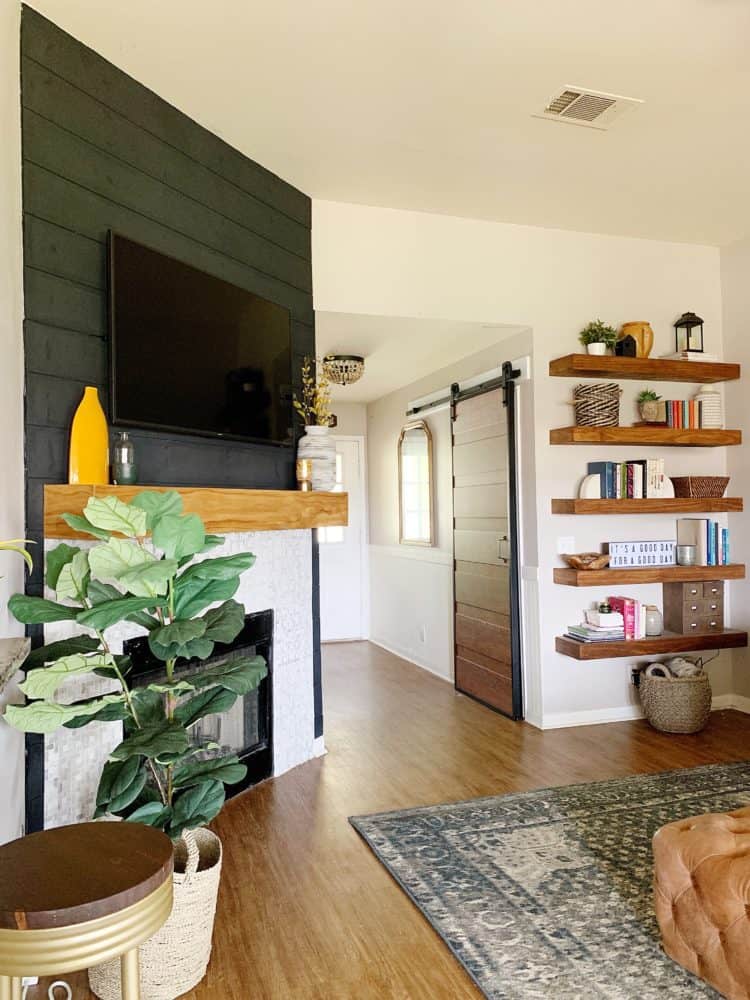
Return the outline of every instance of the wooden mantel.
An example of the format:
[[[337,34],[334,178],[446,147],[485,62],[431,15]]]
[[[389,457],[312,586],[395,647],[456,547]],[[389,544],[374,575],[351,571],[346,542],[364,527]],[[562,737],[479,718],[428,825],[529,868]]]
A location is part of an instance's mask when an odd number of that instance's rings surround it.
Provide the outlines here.
[[[46,485],[44,489],[44,536],[50,538],[86,538],[70,528],[61,517],[66,513],[80,513],[91,496],[116,496],[126,501],[145,490],[165,491],[174,489],[183,497],[185,513],[196,513],[202,518],[208,532],[214,533],[300,529],[348,524],[348,495],[344,493],[322,492],[304,492],[293,490],[268,490],[154,486],[147,485],[127,486],[99,485]]]

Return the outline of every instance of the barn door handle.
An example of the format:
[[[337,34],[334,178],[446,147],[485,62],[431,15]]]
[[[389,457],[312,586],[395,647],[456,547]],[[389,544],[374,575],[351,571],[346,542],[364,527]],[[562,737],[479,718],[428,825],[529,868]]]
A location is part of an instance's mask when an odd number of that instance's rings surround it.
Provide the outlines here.
[[[511,555],[510,543],[506,534],[498,538],[497,547],[497,558],[504,563],[509,563]]]

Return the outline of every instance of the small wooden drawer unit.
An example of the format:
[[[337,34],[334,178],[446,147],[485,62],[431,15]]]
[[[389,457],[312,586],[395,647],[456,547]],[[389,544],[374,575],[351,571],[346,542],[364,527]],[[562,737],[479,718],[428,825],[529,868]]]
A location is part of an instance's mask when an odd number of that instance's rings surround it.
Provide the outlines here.
[[[707,581],[705,582],[675,583],[664,584],[664,625],[667,630],[680,634],[720,632],[724,630],[724,581]]]

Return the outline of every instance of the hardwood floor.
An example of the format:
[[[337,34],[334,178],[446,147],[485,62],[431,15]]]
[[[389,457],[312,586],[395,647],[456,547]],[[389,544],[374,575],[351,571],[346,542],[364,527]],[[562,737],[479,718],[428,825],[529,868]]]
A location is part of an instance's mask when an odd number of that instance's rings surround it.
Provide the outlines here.
[[[348,815],[748,758],[750,716],[730,711],[714,713],[706,731],[693,737],[658,734],[643,721],[542,732],[522,723],[513,723],[455,692],[451,685],[366,642],[324,646],[324,677],[327,756],[254,788],[230,802],[214,826],[224,841],[225,857],[212,963],[206,978],[189,1000],[391,1000],[464,1000],[481,997],[456,960],[347,822]],[[42,991],[29,991],[29,1000],[42,1000]],[[80,987],[75,1000],[91,996]]]

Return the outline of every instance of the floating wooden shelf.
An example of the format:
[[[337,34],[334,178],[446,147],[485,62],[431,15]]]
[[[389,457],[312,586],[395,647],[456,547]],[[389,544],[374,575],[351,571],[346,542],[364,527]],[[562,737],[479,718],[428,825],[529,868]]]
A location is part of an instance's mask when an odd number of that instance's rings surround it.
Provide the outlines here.
[[[668,653],[680,653],[696,651],[744,647],[748,646],[748,633],[743,631],[726,630],[719,633],[685,635],[673,633],[665,633],[660,636],[646,639],[617,642],[606,642],[584,643],[568,637],[557,637],[555,641],[557,652],[579,660],[594,660],[627,657],[647,657],[652,655]]]
[[[593,515],[652,514],[711,513],[743,512],[744,507],[743,499],[734,497],[714,498],[656,498],[634,499],[551,499],[551,510],[552,514]]]
[[[586,354],[572,354],[551,361],[549,365],[549,376],[587,378],[634,379],[650,382],[661,381],[701,383],[710,383],[740,379],[740,365],[733,363],[670,360],[654,358],[634,358],[611,356],[594,356]]]
[[[581,445],[634,445],[700,447],[716,447],[742,444],[742,434],[741,430],[694,430],[648,426],[608,427],[573,426],[553,429],[550,432],[550,443],[554,445],[572,444]]]
[[[626,584],[637,584],[675,582],[688,582],[741,579],[745,577],[745,564],[732,564],[719,566],[674,566],[639,568],[620,568],[597,570],[578,570],[566,567],[559,567],[552,570],[555,584],[579,587]]]
[[[71,529],[62,519],[62,513],[80,513],[91,496],[115,496],[127,501],[143,490],[165,491],[173,488],[183,497],[185,513],[196,513],[202,518],[208,531],[213,533],[282,530],[346,525],[348,518],[348,497],[347,493],[266,490],[155,486],[147,485],[130,486],[46,485],[44,491],[44,535],[49,538],[87,538]]]

